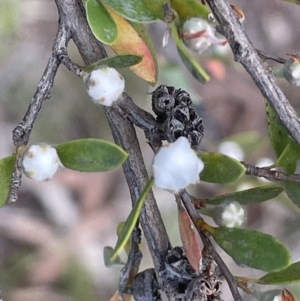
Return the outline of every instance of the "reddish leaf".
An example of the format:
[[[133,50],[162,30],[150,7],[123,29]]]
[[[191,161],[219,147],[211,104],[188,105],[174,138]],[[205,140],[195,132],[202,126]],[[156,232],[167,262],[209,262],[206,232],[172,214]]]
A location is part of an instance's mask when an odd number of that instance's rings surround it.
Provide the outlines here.
[[[202,257],[202,254],[197,235],[195,231],[195,228],[187,212],[184,207],[180,204],[178,202],[178,218],[180,234],[184,250],[185,250],[186,256],[193,269],[198,272],[200,269],[200,261]]]
[[[118,36],[115,42],[110,45],[116,54],[134,54],[143,56],[142,60],[139,64],[129,67],[135,74],[148,82],[152,84],[156,84],[157,74],[156,59],[151,43],[150,39],[147,35],[147,33],[143,24],[131,24],[113,10],[109,6],[105,5],[106,8],[109,12],[113,18],[117,26],[118,32]]]

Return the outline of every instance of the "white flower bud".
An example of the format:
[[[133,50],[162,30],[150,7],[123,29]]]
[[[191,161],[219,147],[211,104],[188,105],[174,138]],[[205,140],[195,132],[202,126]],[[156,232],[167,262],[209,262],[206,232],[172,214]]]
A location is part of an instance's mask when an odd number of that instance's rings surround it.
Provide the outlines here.
[[[125,86],[125,81],[121,74],[113,68],[106,67],[102,67],[102,68],[95,70],[83,77],[85,83],[87,92],[92,99],[94,103],[107,106],[111,106],[113,102],[117,100],[121,95],[124,90]]]
[[[212,44],[225,45],[228,41],[220,41],[215,35],[215,28],[212,26],[205,20],[201,18],[191,18],[184,23],[181,32],[182,40],[186,47],[191,50],[200,54],[209,48]]]
[[[196,154],[191,148],[187,138],[183,137],[179,137],[175,142],[163,146],[155,156],[152,168],[153,168],[153,172],[155,185],[159,188],[171,191],[171,192],[176,193],[182,189],[186,188],[190,184],[199,182],[199,174],[202,170],[204,166],[203,162],[198,158]]]
[[[23,155],[22,166],[25,174],[29,177],[35,180],[40,181],[51,179],[53,176],[62,165],[56,151],[56,149],[48,145],[33,145],[25,151]]]
[[[245,221],[246,215],[244,210],[239,203],[235,202],[233,202],[228,204],[219,206],[215,209],[214,213],[213,218],[215,222],[218,226],[225,226],[230,228],[235,227],[240,227],[243,223]]]

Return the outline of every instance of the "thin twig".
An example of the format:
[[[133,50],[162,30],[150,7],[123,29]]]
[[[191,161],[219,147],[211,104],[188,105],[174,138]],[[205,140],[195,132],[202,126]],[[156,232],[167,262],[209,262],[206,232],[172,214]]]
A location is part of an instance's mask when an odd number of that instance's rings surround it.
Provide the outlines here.
[[[121,102],[114,102],[113,107],[117,110],[135,125],[145,131],[149,131],[151,132],[156,130],[157,129],[162,129],[162,126],[155,119],[152,114],[138,107],[132,100],[128,95],[127,93],[123,93]]]
[[[206,250],[208,254],[210,254],[216,262],[219,268],[226,280],[233,296],[234,301],[243,301],[237,287],[237,285],[234,277],[220,256],[215,249],[207,233],[199,230],[197,226],[196,228],[202,240]],[[195,226],[197,219],[201,218],[197,211],[193,205],[192,201],[188,193],[184,190],[180,195],[182,201],[192,220]]]
[[[123,165],[123,169],[129,188],[133,204],[137,201],[148,181],[148,177],[140,148],[134,127],[127,117],[114,107],[106,107],[104,110],[108,120],[115,142],[123,148],[129,155],[127,160]],[[101,43],[95,39],[90,29],[86,20],[84,8],[81,0],[56,0],[56,4],[61,18],[70,28],[72,37],[84,61],[88,65],[107,56]],[[163,282],[159,275],[159,271],[164,262],[167,251],[170,247],[170,243],[163,221],[152,192],[147,195],[146,201],[141,213],[140,222],[152,256],[157,277],[159,284]],[[126,106],[125,97],[120,100]]]
[[[57,56],[56,50],[60,44],[66,45],[70,38],[70,33],[66,31],[63,31],[60,25],[58,29],[57,35],[53,44],[51,54],[44,72],[42,78],[41,78],[36,91],[32,99],[25,115],[22,120],[13,131],[13,142],[16,149],[16,162],[14,170],[12,176],[10,187],[6,203],[16,202],[18,198],[18,190],[21,184],[22,173],[21,160],[21,153],[18,151],[20,147],[28,145],[29,138],[35,121],[40,111],[45,100],[50,98],[51,89],[52,89],[57,70],[60,64],[59,60]]]
[[[294,138],[298,145],[300,145],[300,123],[295,112],[295,111],[277,84],[272,74],[267,71],[261,59],[246,35],[243,29],[226,0],[207,0],[207,2],[210,7],[231,47],[236,61],[241,63],[252,78],[263,95],[271,105],[279,117],[280,120],[291,136]]]
[[[132,122],[136,126],[144,130],[145,136],[150,146],[155,154],[159,150],[162,144],[161,142],[162,138],[163,131],[162,129],[162,125],[156,121],[152,114],[138,107],[127,94],[128,93],[123,93],[122,97],[122,101],[116,102],[113,106],[118,112]]]
[[[244,162],[241,162],[247,169],[245,173],[246,175],[250,175],[258,177],[262,177],[266,179],[277,183],[281,181],[287,181],[300,183],[300,174],[292,174],[294,175],[287,174],[283,172],[274,170],[271,170],[267,168],[262,168],[251,165]]]
[[[83,77],[86,72],[84,72],[78,64],[76,64],[69,58],[66,47],[62,47],[58,49],[57,50],[57,55],[59,59],[60,62],[68,69],[76,75],[81,78]]]
[[[256,49],[257,54],[263,59],[268,60],[272,60],[276,62],[281,64],[285,64],[286,60],[286,59],[272,55],[273,54],[269,54],[261,50]]]
[[[21,156],[17,154],[16,157],[16,161],[10,185],[8,196],[6,202],[7,203],[12,203],[17,201],[18,197],[18,191],[21,185],[22,176],[21,157]]]
[[[70,37],[70,32],[63,30],[61,26],[59,26],[57,35],[53,45],[51,54],[45,70],[43,75],[39,83],[36,91],[32,99],[25,115],[23,119],[13,131],[13,142],[16,147],[27,145],[32,128],[35,121],[38,115],[45,100],[49,99],[50,97],[54,81],[60,62],[57,56],[56,50],[60,44],[65,44],[69,41]]]

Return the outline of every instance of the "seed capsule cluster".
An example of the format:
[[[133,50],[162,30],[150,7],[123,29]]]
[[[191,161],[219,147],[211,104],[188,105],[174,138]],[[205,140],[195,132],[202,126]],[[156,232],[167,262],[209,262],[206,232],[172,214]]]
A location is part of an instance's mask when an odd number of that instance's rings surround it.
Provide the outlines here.
[[[186,91],[169,86],[162,85],[152,92],[152,108],[157,117],[157,121],[163,124],[167,142],[173,142],[182,136],[187,138],[192,148],[196,149],[198,148],[203,137],[204,128],[202,119],[193,108],[191,108],[192,101],[189,94]]]

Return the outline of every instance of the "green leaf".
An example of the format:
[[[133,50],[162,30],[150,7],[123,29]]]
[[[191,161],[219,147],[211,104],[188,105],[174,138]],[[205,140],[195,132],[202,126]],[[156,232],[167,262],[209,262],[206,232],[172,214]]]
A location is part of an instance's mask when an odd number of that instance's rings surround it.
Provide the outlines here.
[[[152,22],[156,21],[158,19],[154,15],[147,7],[143,1],[139,0],[102,0],[106,3],[123,17],[128,20],[135,22],[139,22],[143,23]]]
[[[137,33],[144,42],[149,50],[151,55],[151,61],[153,61],[154,67],[155,77],[155,81],[148,81],[148,83],[152,86],[153,86],[157,83],[158,69],[156,53],[153,43],[153,42],[145,26],[145,25],[137,23],[129,22],[129,23]],[[148,62],[150,59],[150,58],[148,58]]]
[[[117,227],[117,236],[119,237],[121,234],[125,225],[125,224],[124,220],[123,222],[120,222]],[[124,249],[127,254],[128,255],[130,251],[131,247],[131,242],[129,239],[125,245],[124,244]]]
[[[214,228],[210,233],[221,248],[233,258],[238,264],[242,264],[254,268],[270,272],[282,269],[288,266],[291,262],[291,256],[289,250],[275,238],[270,235],[253,230],[237,228],[218,227],[220,228]]]
[[[282,166],[286,172],[290,174],[294,174],[296,170],[297,166],[297,161],[300,157],[300,149],[299,147],[294,140],[290,139],[290,141],[285,148],[278,159],[276,163],[277,166]]]
[[[233,182],[239,178],[245,173],[246,169],[243,164],[236,160],[223,154],[217,153],[199,152],[198,157],[202,160],[204,164],[204,168],[200,175],[200,180],[213,183],[218,183],[223,184]]]
[[[294,182],[284,181],[282,181],[280,182],[283,187],[285,191],[288,196],[297,207],[300,208],[300,183]]]
[[[286,129],[284,128],[279,120],[277,115],[273,109],[265,99],[266,110],[268,125],[269,136],[271,141],[272,146],[274,150],[276,156],[279,157],[289,142],[289,135]]]
[[[182,22],[193,17],[198,17],[206,20],[210,19],[208,17],[211,12],[211,11],[208,7],[208,6],[202,4],[200,1],[196,0],[184,0],[186,1],[178,0],[171,0],[171,4],[172,8],[176,11],[181,21]]]
[[[87,0],[86,5],[86,9],[87,19],[90,27],[95,37],[100,41],[106,44],[111,45],[117,38],[118,33],[116,25],[113,19],[105,7],[97,0]]]
[[[271,141],[271,143],[278,160],[275,164],[277,166],[282,166],[287,173],[294,173],[296,169],[296,162],[300,157],[300,147],[296,143],[290,136],[288,132],[282,124],[279,119],[277,115],[271,106],[270,106],[266,100],[266,109],[267,115],[269,136]]]
[[[11,181],[16,161],[16,156],[12,155],[13,156],[10,156],[0,160],[0,206],[4,205],[7,199],[9,191]]]
[[[113,252],[114,251],[112,247],[108,246],[105,246],[103,250],[103,254],[104,262],[106,267],[110,267],[114,265],[123,265],[125,264],[121,259],[119,256],[115,256],[117,257],[113,260],[115,261],[111,261],[111,259]]]
[[[135,204],[128,217],[125,222],[121,232],[119,236],[115,247],[110,259],[113,263],[115,261],[118,256],[118,255],[125,246],[129,240],[132,232],[137,222],[142,208],[146,199],[148,193],[153,185],[154,181],[154,180],[153,176],[148,182],[141,195],[137,202]]]
[[[263,186],[250,189],[218,196],[214,198],[208,199],[204,199],[203,202],[210,205],[219,205],[225,203],[232,202],[236,202],[242,205],[246,205],[264,202],[275,197],[283,191],[282,185],[269,185],[267,186]]]
[[[167,0],[142,0],[142,1],[144,4],[148,9],[148,10],[152,12],[152,13],[155,17],[164,21],[164,6],[167,2]]]
[[[128,67],[135,65],[141,62],[142,60],[142,56],[133,54],[120,54],[122,55],[117,55],[113,57],[108,57],[104,59],[98,61],[90,65],[81,67],[84,71],[89,72],[99,68],[100,67],[105,66],[117,69]]]
[[[182,42],[179,36],[178,31],[176,24],[176,19],[172,24],[172,34],[173,38],[177,45],[177,49],[179,54],[182,61],[186,67],[197,80],[202,83],[207,83],[210,79],[209,75],[207,73],[193,57],[189,52]]]
[[[56,147],[57,152],[60,159],[63,165],[67,168],[79,171],[88,172],[97,172],[110,170],[115,168],[121,165],[126,159],[128,155],[125,151],[115,144],[105,140],[97,139],[78,139],[59,144]]]
[[[267,274],[260,278],[256,281],[254,281],[261,284],[272,285],[276,285],[295,282],[299,282],[300,280],[300,262],[296,262],[284,269],[276,272],[272,272]]]

